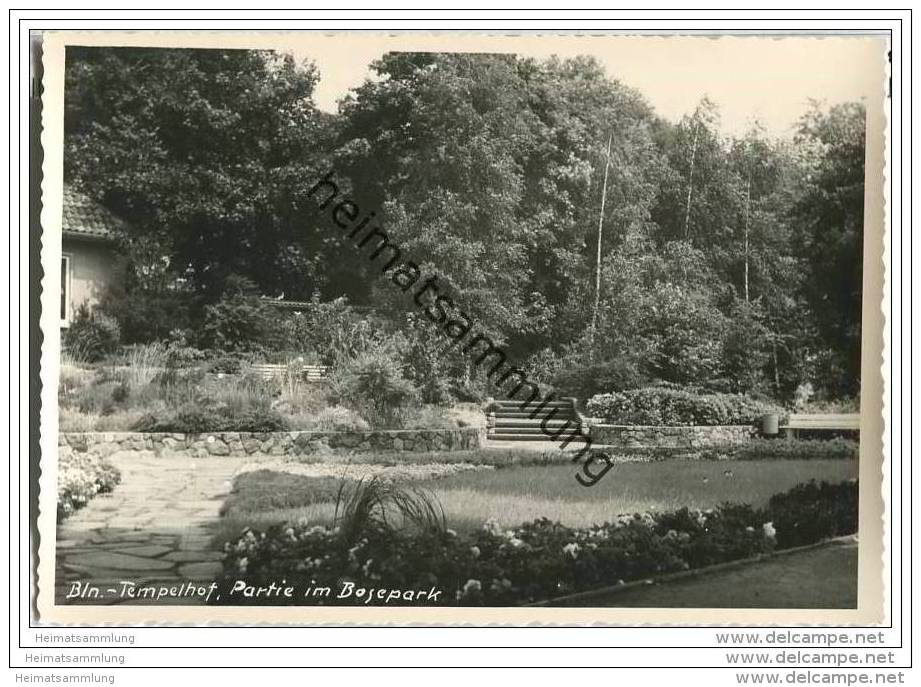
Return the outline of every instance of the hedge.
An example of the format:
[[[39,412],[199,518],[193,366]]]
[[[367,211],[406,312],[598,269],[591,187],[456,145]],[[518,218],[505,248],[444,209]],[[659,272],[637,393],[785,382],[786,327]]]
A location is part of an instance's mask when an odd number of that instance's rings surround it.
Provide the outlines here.
[[[663,387],[647,387],[628,391],[596,395],[587,402],[588,414],[613,424],[675,426],[750,425],[757,424],[762,416],[770,413],[783,414],[782,410],[776,405],[739,394],[706,393]]]
[[[586,528],[575,528],[542,519],[507,530],[490,520],[480,530],[464,536],[438,527],[409,530],[393,528],[373,519],[356,533],[352,528],[302,524],[277,525],[261,533],[247,529],[236,542],[225,544],[225,586],[242,579],[255,586],[283,579],[294,585],[328,586],[335,590],[345,582],[353,582],[356,587],[402,589],[442,589],[441,605],[516,605],[653,576],[741,559],[857,531],[857,482],[832,484],[810,482],[772,498],[764,510],[733,503],[702,511],[685,508],[671,512],[622,515],[613,522]],[[351,603],[331,596],[310,598],[310,604]],[[261,603],[298,604],[300,596],[289,599],[270,599]]]
[[[859,446],[856,441],[840,438],[824,439],[798,439],[793,441],[777,438],[775,439],[752,439],[744,444],[727,448],[726,455],[735,460],[782,460],[857,459],[859,455]]]

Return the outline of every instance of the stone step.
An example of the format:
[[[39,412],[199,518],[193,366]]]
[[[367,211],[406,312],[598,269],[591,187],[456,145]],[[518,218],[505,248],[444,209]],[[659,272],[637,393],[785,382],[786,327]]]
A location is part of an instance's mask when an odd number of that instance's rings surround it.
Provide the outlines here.
[[[537,441],[556,442],[548,436],[542,433],[540,434],[494,434],[488,435],[488,439],[499,441]]]
[[[574,431],[579,431],[575,425],[568,427],[561,427],[557,428],[551,427],[545,431],[539,428],[495,428],[492,433],[497,436],[526,434],[534,436],[561,434],[568,434]]]
[[[571,402],[565,401],[551,401],[543,404],[539,399],[536,399],[529,403],[527,407],[529,410],[541,406],[546,409],[553,408],[572,408]],[[504,408],[521,408],[524,401],[522,400],[499,400],[493,402],[496,404]]]
[[[530,418],[526,416],[522,417],[495,416],[495,424],[500,425],[505,424],[514,425],[518,424],[525,425],[535,424],[538,425],[544,422],[550,424],[570,422],[579,422],[579,418],[559,414],[548,417],[539,416],[535,418]]]
[[[532,417],[544,417],[548,416],[557,417],[568,417],[575,414],[569,409],[564,409],[545,409],[535,413],[534,410],[527,411],[502,409],[496,410],[493,414],[498,417]]]
[[[522,409],[519,405],[507,406],[496,407],[492,412],[497,414],[506,413],[514,413],[523,412],[529,414],[534,413],[543,414],[555,412],[560,413],[569,413],[573,412],[572,406],[548,406],[540,407],[536,405],[532,405]]]
[[[501,428],[515,430],[519,429],[532,428],[539,429],[545,426],[551,428],[566,426],[576,426],[580,423],[574,420],[558,420],[554,420],[545,422],[536,421],[519,421],[497,420],[494,427],[498,429]]]

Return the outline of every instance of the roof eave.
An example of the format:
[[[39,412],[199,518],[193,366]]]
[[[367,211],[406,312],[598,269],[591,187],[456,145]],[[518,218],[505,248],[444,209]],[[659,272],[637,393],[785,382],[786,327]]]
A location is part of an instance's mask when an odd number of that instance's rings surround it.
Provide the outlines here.
[[[94,234],[83,232],[77,232],[68,230],[64,230],[61,235],[65,238],[83,240],[94,242],[110,243],[114,242],[112,235]]]

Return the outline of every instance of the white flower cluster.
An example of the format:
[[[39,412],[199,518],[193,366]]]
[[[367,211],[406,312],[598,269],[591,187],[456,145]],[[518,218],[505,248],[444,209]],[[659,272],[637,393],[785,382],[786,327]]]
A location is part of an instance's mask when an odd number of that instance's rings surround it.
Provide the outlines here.
[[[106,461],[85,453],[70,452],[66,453],[62,452],[59,458],[58,471],[58,509],[59,517],[67,517],[102,491],[111,490],[120,479],[118,471]]]
[[[456,598],[460,600],[479,592],[482,590],[482,585],[480,581],[476,579],[468,579],[461,590],[456,591]]]

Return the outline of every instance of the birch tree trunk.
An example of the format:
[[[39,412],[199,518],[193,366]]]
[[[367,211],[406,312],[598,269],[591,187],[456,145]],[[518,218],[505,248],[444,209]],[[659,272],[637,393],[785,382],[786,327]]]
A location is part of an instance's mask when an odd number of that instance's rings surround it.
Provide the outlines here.
[[[699,118],[696,123],[692,145],[686,205],[685,223],[684,232],[685,239],[689,239],[689,225],[695,165],[697,147],[700,127]]]
[[[612,132],[608,140],[605,165],[603,179],[603,183],[597,236],[594,299],[590,337],[590,341],[594,344],[594,338],[597,325],[598,314],[600,303],[601,270],[602,250],[603,226],[606,198],[606,194],[610,162],[612,138]]]
[[[751,189],[751,172],[749,171],[747,186],[744,227],[744,296],[747,303],[750,301],[749,287],[749,239],[750,217]]]

